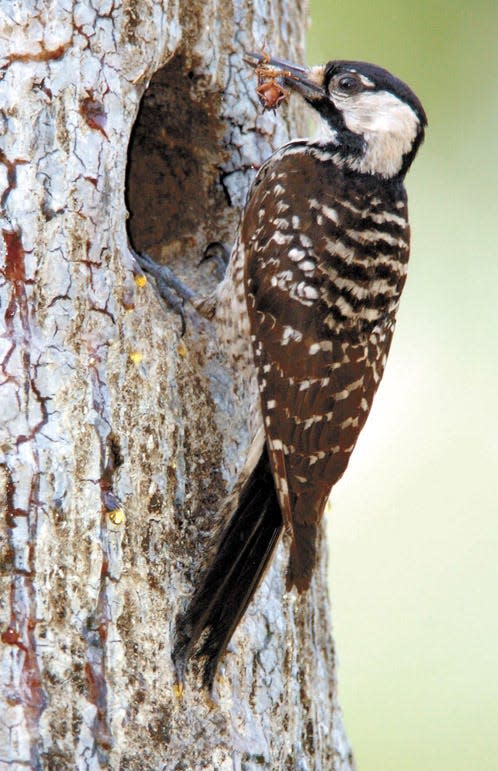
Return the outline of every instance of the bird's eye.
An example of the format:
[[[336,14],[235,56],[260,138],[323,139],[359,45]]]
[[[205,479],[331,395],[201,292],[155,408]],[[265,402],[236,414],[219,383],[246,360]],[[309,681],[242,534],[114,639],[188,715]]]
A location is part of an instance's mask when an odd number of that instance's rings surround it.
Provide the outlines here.
[[[356,76],[351,74],[347,74],[340,77],[337,82],[337,89],[348,95],[352,94],[357,93],[361,90],[361,82]]]

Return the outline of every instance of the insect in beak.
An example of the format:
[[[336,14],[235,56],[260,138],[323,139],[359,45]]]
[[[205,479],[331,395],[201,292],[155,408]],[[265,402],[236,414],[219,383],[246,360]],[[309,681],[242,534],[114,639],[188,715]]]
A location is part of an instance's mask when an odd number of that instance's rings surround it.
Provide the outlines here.
[[[262,54],[247,53],[243,59],[254,68],[258,81],[257,93],[265,109],[275,109],[288,98],[291,89],[296,91],[309,100],[317,99],[324,95],[323,89],[318,82],[322,73],[317,73],[317,81],[315,81],[315,70],[274,58],[263,52]]]

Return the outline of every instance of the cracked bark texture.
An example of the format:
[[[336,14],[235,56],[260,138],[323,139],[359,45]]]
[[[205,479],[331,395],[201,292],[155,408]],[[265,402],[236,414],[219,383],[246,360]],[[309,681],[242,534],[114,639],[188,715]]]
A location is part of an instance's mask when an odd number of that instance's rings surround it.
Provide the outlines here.
[[[247,406],[231,394],[230,379],[208,325],[189,314],[186,337],[181,338],[179,320],[158,297],[152,281],[144,283],[129,247],[127,227],[134,246],[173,266],[192,285],[205,291],[216,285],[213,264],[198,266],[203,247],[211,240],[231,242],[254,168],[303,124],[296,105],[285,106],[279,115],[262,114],[255,97],[254,81],[240,57],[267,41],[272,53],[301,61],[307,8],[290,0],[161,2],[150,0],[23,0],[0,0],[0,408],[0,769],[320,769],[348,771],[352,762],[337,703],[324,556],[308,596],[284,595],[285,543],[234,638],[217,679],[214,702],[205,697],[192,671],[182,700],[175,696],[170,655],[175,615],[188,599],[221,525],[218,511],[244,458]]]

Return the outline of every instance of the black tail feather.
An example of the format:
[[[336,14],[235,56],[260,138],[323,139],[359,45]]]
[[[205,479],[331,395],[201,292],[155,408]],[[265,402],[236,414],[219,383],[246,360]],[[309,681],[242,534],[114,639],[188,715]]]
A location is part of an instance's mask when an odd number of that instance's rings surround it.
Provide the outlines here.
[[[184,615],[177,621],[176,640],[173,658],[178,679],[182,682],[188,661],[192,656],[205,659],[203,679],[205,686],[211,687],[215,676],[218,663],[231,637],[259,584],[282,531],[283,523],[267,452],[265,447],[258,463],[243,487],[239,497],[238,507],[224,533],[212,566],[208,570]]]

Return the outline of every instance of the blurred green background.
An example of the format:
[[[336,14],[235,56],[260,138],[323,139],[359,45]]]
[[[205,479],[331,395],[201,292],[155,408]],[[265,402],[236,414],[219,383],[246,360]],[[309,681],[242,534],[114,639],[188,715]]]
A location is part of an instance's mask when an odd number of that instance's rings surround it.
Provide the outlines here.
[[[383,65],[408,82],[422,100],[430,119],[427,139],[408,179],[412,233],[411,265],[390,360],[371,415],[346,475],[333,492],[330,522],[331,574],[334,632],[339,658],[339,695],[359,771],[498,771],[498,250],[496,245],[498,226],[498,3],[494,0],[471,2],[354,2],[311,0],[311,24],[308,41],[308,64],[336,58],[364,59]]]

